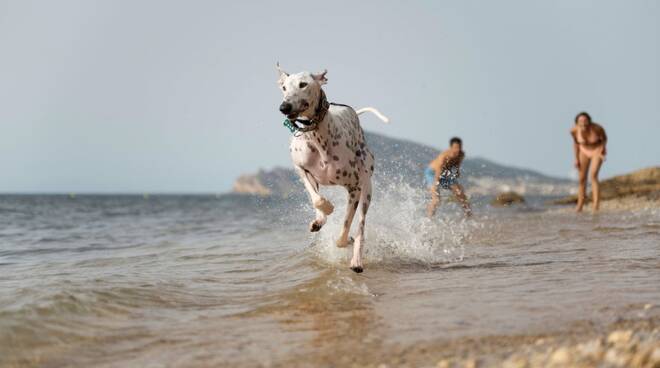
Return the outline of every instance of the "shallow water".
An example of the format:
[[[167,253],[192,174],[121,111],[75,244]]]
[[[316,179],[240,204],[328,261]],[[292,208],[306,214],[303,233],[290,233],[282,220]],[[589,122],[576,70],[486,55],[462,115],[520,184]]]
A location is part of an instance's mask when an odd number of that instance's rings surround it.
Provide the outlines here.
[[[328,193],[338,207],[320,234],[309,234],[306,229],[313,215],[306,201],[281,202],[240,196],[95,196],[0,196],[0,365],[38,366],[272,366],[287,365],[322,366],[373,361],[393,348],[409,347],[420,341],[496,335],[534,334],[570,328],[577,320],[604,326],[629,312],[631,306],[660,302],[660,210],[576,215],[567,210],[547,209],[538,204],[523,208],[497,210],[478,205],[473,220],[462,220],[458,206],[447,203],[433,221],[423,218],[423,193],[407,188],[378,188],[367,219],[365,273],[357,275],[348,270],[349,250],[334,247],[345,205],[339,191]]]

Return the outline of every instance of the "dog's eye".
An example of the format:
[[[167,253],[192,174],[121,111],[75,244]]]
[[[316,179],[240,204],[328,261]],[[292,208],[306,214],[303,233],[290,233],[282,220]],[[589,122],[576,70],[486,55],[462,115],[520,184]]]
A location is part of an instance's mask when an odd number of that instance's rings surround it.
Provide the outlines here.
[[[300,82],[299,87],[299,88],[303,88],[307,86],[308,84],[305,82]]]
[[[286,87],[284,86],[282,86],[283,91],[286,91]]]

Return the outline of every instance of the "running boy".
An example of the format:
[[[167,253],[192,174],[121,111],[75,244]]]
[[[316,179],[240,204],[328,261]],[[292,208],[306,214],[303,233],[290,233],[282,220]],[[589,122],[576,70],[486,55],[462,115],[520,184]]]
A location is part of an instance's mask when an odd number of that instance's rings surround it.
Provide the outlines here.
[[[435,214],[436,210],[440,203],[440,197],[438,187],[447,190],[451,190],[456,198],[461,204],[467,217],[471,216],[471,208],[463,189],[458,180],[460,176],[460,167],[465,156],[462,146],[462,140],[456,136],[450,139],[450,148],[441,153],[433,160],[429,164],[425,171],[426,184],[432,197],[431,201],[427,208],[427,214],[430,218]]]

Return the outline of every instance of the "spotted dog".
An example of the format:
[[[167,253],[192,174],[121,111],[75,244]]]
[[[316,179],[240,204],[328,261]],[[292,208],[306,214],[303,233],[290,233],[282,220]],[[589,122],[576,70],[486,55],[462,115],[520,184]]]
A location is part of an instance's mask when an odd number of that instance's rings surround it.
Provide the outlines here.
[[[371,112],[387,123],[388,119],[375,109],[368,107],[356,111],[348,105],[329,103],[321,86],[327,83],[326,71],[316,74],[305,72],[290,74],[283,71],[278,64],[277,68],[279,75],[278,83],[283,93],[283,101],[278,109],[288,118],[284,122],[294,134],[290,144],[290,152],[295,169],[309,194],[316,213],[315,219],[310,223],[309,229],[313,232],[319,231],[326,222],[326,217],[334,211],[334,205],[320,194],[318,185],[341,185],[348,191],[348,205],[341,233],[336,241],[337,247],[345,247],[352,241],[354,246],[350,268],[357,273],[364,271],[361,257],[364,240],[365,219],[372,197],[372,188],[371,177],[374,171],[374,157],[366,144],[364,134],[359,122],[358,115],[365,112]],[[356,239],[349,238],[349,231],[360,202],[359,222]]]

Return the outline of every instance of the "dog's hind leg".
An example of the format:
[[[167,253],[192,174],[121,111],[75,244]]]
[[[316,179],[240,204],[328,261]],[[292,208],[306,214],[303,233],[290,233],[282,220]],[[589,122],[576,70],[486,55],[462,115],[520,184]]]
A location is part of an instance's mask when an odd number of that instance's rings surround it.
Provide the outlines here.
[[[309,172],[301,168],[297,167],[296,170],[301,178],[305,187],[309,194],[316,213],[316,219],[310,223],[309,228],[311,232],[319,231],[326,222],[327,216],[333,213],[334,207],[330,201],[320,195],[319,190],[319,186],[317,182]]]
[[[360,208],[358,228],[356,237],[354,242],[353,255],[350,265],[350,267],[354,272],[359,273],[363,272],[362,255],[362,247],[364,243],[364,231],[366,215],[371,201],[371,194],[372,190],[371,183],[371,178],[367,177],[363,182],[360,198],[361,207]]]
[[[357,208],[360,200],[361,191],[359,187],[346,187],[347,190],[348,200],[346,211],[345,219],[343,224],[342,231],[339,237],[336,242],[337,247],[346,247],[350,243],[349,238],[349,234],[351,225]]]

